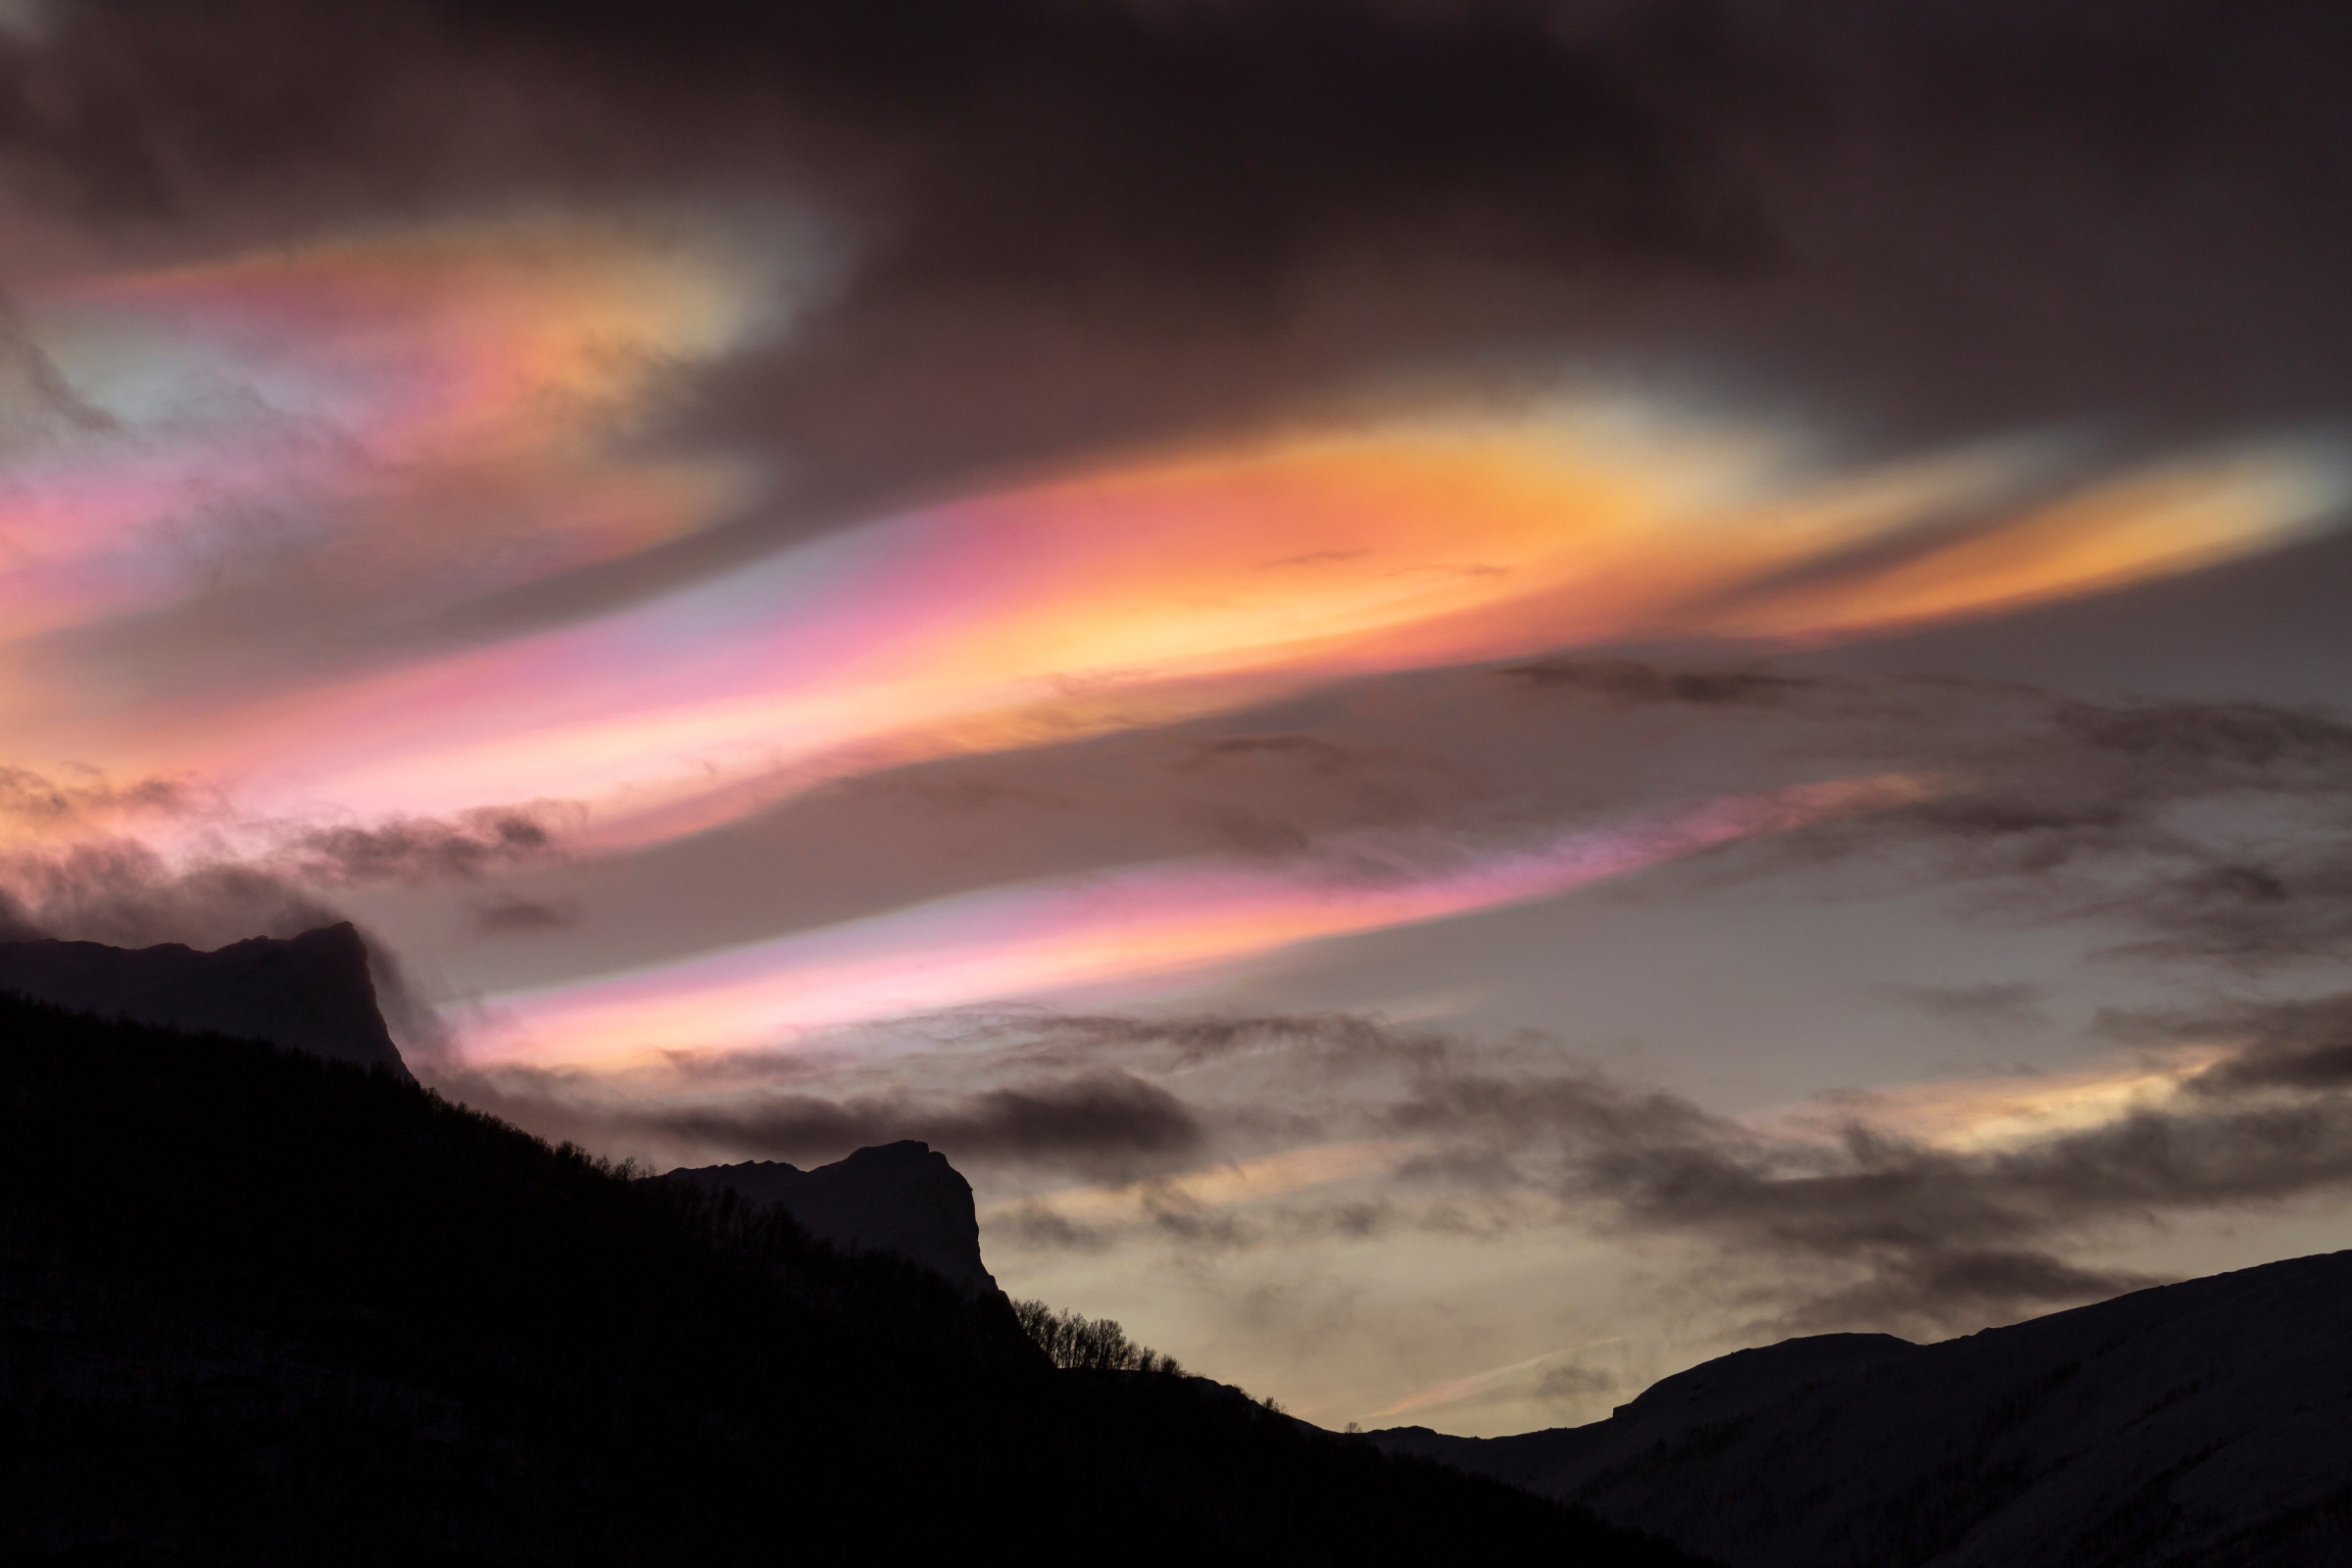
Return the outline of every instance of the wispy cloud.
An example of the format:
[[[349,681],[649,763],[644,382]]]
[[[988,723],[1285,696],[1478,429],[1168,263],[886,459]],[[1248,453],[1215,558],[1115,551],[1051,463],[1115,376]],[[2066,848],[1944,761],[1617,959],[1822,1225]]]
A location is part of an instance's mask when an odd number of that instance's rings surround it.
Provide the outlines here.
[[[610,981],[502,998],[476,1051],[478,1059],[618,1060],[662,1050],[720,1050],[783,1040],[795,1031],[929,1008],[1044,998],[1086,988],[1152,986],[1296,944],[1443,918],[1541,898],[1735,842],[1906,803],[1926,792],[1922,782],[1898,775],[1802,785],[1766,795],[1728,798],[1527,843],[1464,844],[1381,834],[1330,840],[1295,864],[1201,860],[1159,864],[1026,888],[987,892]]]

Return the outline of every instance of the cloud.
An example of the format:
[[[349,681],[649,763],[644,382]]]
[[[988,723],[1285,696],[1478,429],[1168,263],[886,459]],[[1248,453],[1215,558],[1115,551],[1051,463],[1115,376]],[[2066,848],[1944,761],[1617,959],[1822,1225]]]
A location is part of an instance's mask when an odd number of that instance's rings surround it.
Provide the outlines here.
[[[1592,659],[1563,657],[1513,666],[1502,672],[1537,688],[1558,687],[1603,695],[1630,705],[1675,704],[1701,707],[1726,707],[1738,705],[1776,705],[1796,694],[1814,690],[1828,683],[1821,678],[1779,674],[1757,669],[1702,669],[1675,668],[1628,659]]]
[[[2100,1021],[2108,1033],[2131,1042],[2218,1039],[2243,1042],[2231,1054],[2186,1081],[2186,1092],[2220,1101],[2274,1090],[2321,1093],[2352,1089],[2352,992],[2297,1000],[2159,1012],[2108,1013]]]
[[[188,775],[154,775],[120,784],[96,769],[76,769],[60,778],[22,767],[0,765],[0,887],[12,929],[130,947],[173,940],[208,948],[257,935],[287,936],[345,919],[321,894],[368,884],[472,880],[488,871],[544,860],[559,853],[558,833],[568,812],[560,803],[487,808],[448,818],[397,816],[368,824],[318,824],[240,818],[221,792]],[[497,905],[514,928],[512,902]]]
[[[0,296],[0,458],[13,459],[81,437],[111,432],[116,421],[77,394],[50,357],[27,332],[20,312],[5,296]]]
[[[100,836],[56,850],[0,857],[0,941],[57,939],[137,949],[171,942],[208,951],[255,937],[287,938],[349,920],[345,912],[271,867],[235,861],[175,865],[139,840]],[[448,1024],[412,982],[397,956],[378,934],[362,929],[378,1005],[397,1044],[420,1058],[447,1052],[452,1042]]]
[[[1775,1137],[1673,1096],[1623,1083],[1591,1070],[1526,1074],[1438,1063],[1379,1114],[1386,1125],[1432,1143],[1441,1152],[1416,1168],[1440,1180],[1462,1169],[1444,1155],[1483,1155],[1520,1184],[1546,1186],[1575,1208],[1593,1204],[1610,1228],[1633,1238],[1680,1237],[1728,1250],[1744,1260],[1743,1293],[1782,1329],[1970,1325],[2115,1293],[2147,1280],[2071,1261],[2077,1250],[2190,1214],[2279,1205],[2352,1188],[2352,1075],[2342,1071],[2344,1001],[2333,999],[2237,1020],[2256,1027],[2254,1042],[2160,1096],[2086,1125],[1975,1149],[1889,1135],[1857,1109],[1835,1139]]]
[[[1546,1369],[1536,1381],[1526,1396],[1541,1399],[1562,1399],[1616,1391],[1623,1386],[1618,1374],[1571,1362]]]
[[[2007,1034],[2048,1027],[2049,1017],[2044,1008],[2044,988],[2028,982],[1985,982],[1960,985],[1899,985],[1888,987],[1890,993],[1930,1015],[1987,1033]]]
[[[43,935],[133,948],[171,941],[211,949],[256,935],[287,937],[346,918],[309,890],[269,869],[236,862],[176,868],[147,845],[130,839],[106,838],[75,844],[60,852],[15,855],[0,863],[0,881],[18,906],[18,924]]]
[[[827,1159],[863,1145],[913,1137],[940,1147],[976,1177],[991,1237],[1029,1250],[1105,1252],[1152,1237],[1182,1253],[1212,1255],[1413,1233],[1517,1241],[1564,1226],[1695,1260],[1664,1286],[1744,1317],[1749,1332],[1958,1332],[2112,1295],[2151,1280],[2097,1261],[2117,1245],[2197,1216],[2278,1211],[2352,1192],[2352,994],[2283,1004],[2109,1015],[2102,1031],[2147,1054],[2092,1070],[1938,1088],[1935,1104],[1845,1096],[1770,1117],[1732,1117],[1588,1060],[1541,1035],[1483,1041],[1348,1014],[1261,1015],[972,1013],[863,1025],[857,1042],[727,1064],[723,1086],[690,1071],[621,1080],[511,1068],[456,1072],[442,1087],[544,1132],[694,1157]],[[1088,1184],[1040,1192],[1034,1181],[1057,1172]]]
[[[2005,915],[2101,922],[2122,932],[2117,955],[2156,959],[2201,958],[2254,968],[2328,956],[2352,935],[2352,858],[2338,825],[2352,802],[2352,725],[2331,711],[2245,701],[2093,701],[2023,685],[1941,678],[1808,679],[1629,661],[1503,667],[1494,673],[1546,701],[1607,700],[1677,706],[1690,722],[1715,721],[1729,740],[1735,717],[1769,721],[1780,745],[1847,763],[1897,758],[1936,784],[1912,803],[1750,847],[1710,866],[1714,875],[1783,874],[1801,864],[1842,860],[1952,886]],[[1912,997],[1949,1015],[1965,999]],[[1530,679],[1536,668],[1568,670],[1561,679]]]
[[[1186,1104],[1162,1087],[1113,1069],[1044,1083],[1001,1087],[948,1102],[906,1092],[835,1099],[806,1094],[747,1096],[710,1107],[678,1107],[623,1117],[625,1130],[682,1140],[744,1157],[834,1158],[861,1147],[914,1137],[956,1158],[1087,1169],[1125,1168],[1190,1152],[1201,1144],[1201,1127]]]
[[[1682,805],[1573,832],[1551,831],[1485,845],[1443,836],[1356,835],[1327,839],[1313,858],[1267,866],[1225,856],[1159,862],[964,895],[598,981],[507,994],[480,1044],[480,1058],[621,1062],[655,1050],[739,1049],[814,1028],[922,1010],[1033,999],[1088,988],[1165,989],[1176,976],[1195,975],[1305,942],[1437,920],[1547,898],[1765,834],[1797,830],[1830,814],[1877,809],[1913,797],[1921,786],[1900,775],[1832,780]]]
[[[197,20],[164,3],[73,7],[0,59],[11,115],[0,167],[29,225],[72,254],[128,232],[151,250],[216,250],[405,218],[525,208],[821,210],[858,257],[819,318],[790,344],[735,356],[690,404],[710,437],[792,454],[791,499],[624,563],[598,563],[456,612],[476,628],[578,615],[684,580],[915,492],[1431,375],[1503,388],[1550,377],[1562,364],[1666,362],[1676,386],[1787,389],[1890,445],[2102,419],[2133,440],[2167,424],[2233,434],[2341,407],[2352,325],[2334,284],[2352,259],[2327,149],[2342,141],[2341,19],[2294,0],[2236,7],[2226,23],[2187,3],[1874,7],[1308,0],[1257,5],[907,0],[769,7],[693,0],[651,20],[533,4],[381,0],[333,21],[291,0],[234,0]]]
[[[2289,962],[2325,954],[2352,929],[2352,862],[2329,821],[2352,798],[2352,727],[2328,714],[2249,703],[2090,703],[2053,698],[2012,734],[1960,749],[1953,761],[1976,774],[1963,787],[1906,809],[1885,831],[1926,847],[1954,872],[2004,884],[2007,897],[2071,917],[2090,916],[2140,930],[2127,950],[2150,957],[2208,957],[2246,964]]]
[[[204,794],[189,777],[156,774],[120,785],[96,769],[83,769],[62,779],[21,766],[0,765],[0,827],[10,838],[54,836],[82,832],[125,819],[143,817],[172,818],[198,809]]]
[[[546,803],[530,807],[486,808],[447,818],[394,816],[366,826],[344,825],[298,829],[272,858],[292,874],[322,885],[470,879],[489,871],[546,858],[557,851],[555,831],[550,824],[561,808]]]
[[[553,931],[571,928],[580,922],[581,912],[577,902],[568,900],[548,901],[530,900],[508,893],[473,905],[474,923],[477,929],[490,934],[513,934]]]
[[[2198,1214],[2273,1210],[2352,1191],[2352,997],[2330,996],[2284,1004],[2110,1017],[2108,1034],[2173,1054],[2115,1065],[2111,1094],[2095,1072],[2006,1081],[2000,1096],[1949,1097],[1948,1115],[1916,1124],[1864,1097],[1822,1103],[1802,1118],[1735,1118],[1595,1066],[1538,1037],[1483,1043],[1348,1016],[1235,1017],[1004,1016],[980,1032],[1008,1070],[1109,1054],[1146,1080],[1182,1081],[1191,1141],[1169,1152],[1284,1150],[1004,1205],[1021,1246],[1101,1250],[1144,1234],[1213,1253],[1405,1228],[1524,1238],[1530,1226],[1569,1224],[1634,1242],[1697,1247],[1710,1261],[1688,1283],[1780,1333],[1858,1327],[1928,1332],[1974,1328],[2148,1284],[2142,1275],[2083,1261],[2113,1244]],[[1314,1104],[1315,1127],[1279,1127],[1267,1105]]]

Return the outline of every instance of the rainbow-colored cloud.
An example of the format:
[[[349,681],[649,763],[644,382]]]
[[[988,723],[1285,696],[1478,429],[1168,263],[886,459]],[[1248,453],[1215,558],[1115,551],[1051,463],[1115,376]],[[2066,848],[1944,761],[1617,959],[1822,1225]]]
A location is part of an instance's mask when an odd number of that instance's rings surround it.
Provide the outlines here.
[[[460,645],[386,640],[381,656],[142,693],[182,652],[139,617],[218,602],[257,615],[297,600],[326,605],[340,630],[423,621],[494,592],[630,558],[768,503],[790,451],[680,455],[638,439],[693,371],[768,330],[783,313],[780,273],[722,242],[639,224],[540,220],[354,239],[33,290],[30,327],[55,373],[0,484],[0,702],[22,763],[208,782],[225,806],[160,844],[183,857],[218,853],[228,818],[360,820],[563,799],[578,816],[577,853],[616,852],[707,829],[817,781],[930,757],[1017,748],[1228,710],[1347,677],[1660,637],[1820,643],[2102,590],[2276,545],[2331,513],[2345,486],[2317,447],[2245,448],[2087,478],[2022,445],[1847,472],[1776,431],[1587,394],[1495,408],[1433,406],[1101,460],[860,519],[738,566],[570,621]],[[1432,877],[1350,884],[1209,864],[1144,866],[1084,884],[1012,888],[506,1004],[531,1051],[574,1057],[772,1034],[795,1024],[1171,974],[1298,942],[1516,900],[1886,794],[1872,782],[1705,808],[1616,835],[1511,852]],[[105,668],[76,666],[66,631],[120,633]]]

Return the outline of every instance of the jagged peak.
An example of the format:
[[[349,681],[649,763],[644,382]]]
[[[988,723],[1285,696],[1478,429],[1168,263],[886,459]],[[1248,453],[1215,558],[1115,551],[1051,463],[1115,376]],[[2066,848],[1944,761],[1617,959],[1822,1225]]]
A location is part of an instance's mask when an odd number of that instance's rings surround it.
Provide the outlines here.
[[[283,938],[256,936],[207,951],[172,942],[129,950],[100,943],[45,938],[0,944],[0,989],[54,1004],[159,1025],[258,1038],[284,1047],[409,1073],[379,1009],[367,944],[355,925],[345,920]]]

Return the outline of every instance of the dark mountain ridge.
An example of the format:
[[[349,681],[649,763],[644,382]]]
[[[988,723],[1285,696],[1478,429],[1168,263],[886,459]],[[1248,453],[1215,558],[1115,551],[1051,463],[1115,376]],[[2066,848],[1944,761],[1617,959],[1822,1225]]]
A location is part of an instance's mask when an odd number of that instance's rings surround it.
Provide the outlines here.
[[[332,1058],[409,1072],[379,1011],[366,945],[353,924],[345,922],[283,939],[256,937],[206,953],[175,943],[137,949],[47,939],[0,944],[0,990],[53,1004],[168,1027],[252,1038]]]
[[[968,1291],[997,1293],[998,1284],[982,1262],[974,1198],[969,1184],[945,1157],[920,1142],[910,1140],[858,1150],[842,1160],[806,1171],[784,1162],[759,1161],[668,1171],[664,1179],[695,1184],[713,1192],[732,1190],[748,1201],[780,1203],[805,1229],[845,1251],[885,1251],[912,1258]]]
[[[729,1563],[1012,1554],[1043,1561],[1330,1563],[1453,1557],[1610,1568],[1670,1568],[1682,1555],[1515,1490],[1320,1433],[1194,1378],[1056,1371],[1022,1331],[1008,1302],[887,1252],[836,1250],[776,1208],[687,1182],[649,1181],[449,1102],[392,1071],[227,1038],[193,1036],[0,997],[0,1557],[133,1563]]]
[[[1385,1451],[1430,1457],[1567,1501],[1745,1568],[2160,1568],[2230,1564],[2313,1568],[2352,1562],[2352,1250],[2299,1258],[2159,1288],[1939,1344],[1916,1345],[1886,1335],[1825,1335],[1734,1353],[1661,1381],[1602,1422],[1488,1441],[1404,1428],[1370,1435]]]

